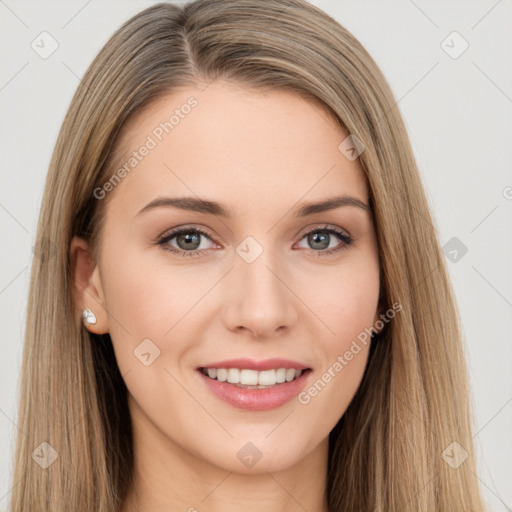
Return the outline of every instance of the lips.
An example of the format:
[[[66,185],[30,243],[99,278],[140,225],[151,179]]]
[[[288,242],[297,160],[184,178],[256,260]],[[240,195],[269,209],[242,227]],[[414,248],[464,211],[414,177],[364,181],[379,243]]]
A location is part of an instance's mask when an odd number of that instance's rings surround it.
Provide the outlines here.
[[[197,369],[201,378],[211,392],[219,399],[237,408],[256,411],[269,410],[283,405],[293,399],[304,387],[312,370],[308,366],[296,361],[277,358],[260,361],[245,359],[235,359],[210,363]]]
[[[244,358],[237,359],[234,359],[214,362],[202,365],[201,367],[208,368],[225,368],[227,369],[232,368],[247,369],[261,371],[281,368],[290,369],[305,370],[309,368],[309,366],[293,360],[278,358],[273,358],[260,361],[256,361]]]

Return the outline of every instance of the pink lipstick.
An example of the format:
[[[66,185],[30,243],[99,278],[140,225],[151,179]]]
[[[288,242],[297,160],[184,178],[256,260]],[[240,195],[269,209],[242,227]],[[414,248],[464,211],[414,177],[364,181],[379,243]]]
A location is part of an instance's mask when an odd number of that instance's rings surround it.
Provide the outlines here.
[[[259,361],[242,358],[209,363],[197,368],[200,377],[211,392],[218,398],[237,408],[254,411],[261,411],[273,409],[281,406],[296,397],[305,386],[311,372],[311,368],[299,362],[286,359],[276,358]]]

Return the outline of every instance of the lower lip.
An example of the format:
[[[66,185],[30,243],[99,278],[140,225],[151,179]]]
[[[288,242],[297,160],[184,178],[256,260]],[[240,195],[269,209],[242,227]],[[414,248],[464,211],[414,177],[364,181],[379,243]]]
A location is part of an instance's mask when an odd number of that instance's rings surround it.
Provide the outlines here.
[[[303,371],[299,377],[293,381],[277,384],[273,387],[264,389],[252,389],[242,388],[227,382],[222,382],[212,379],[205,375],[198,369],[198,372],[212,393],[222,400],[237,408],[254,411],[261,411],[273,409],[281,406],[288,402],[298,395],[305,385],[307,379],[312,370],[308,369]]]

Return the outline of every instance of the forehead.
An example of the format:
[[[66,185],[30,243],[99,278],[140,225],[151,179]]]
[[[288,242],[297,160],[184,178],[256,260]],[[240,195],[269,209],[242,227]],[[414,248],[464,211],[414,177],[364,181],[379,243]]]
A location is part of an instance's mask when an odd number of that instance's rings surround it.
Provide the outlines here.
[[[302,199],[308,201],[336,194],[351,194],[367,202],[366,181],[358,160],[351,161],[337,148],[348,135],[325,110],[317,104],[289,91],[277,90],[263,92],[228,82],[214,82],[202,90],[198,87],[184,87],[154,101],[125,126],[118,147],[113,173],[123,165],[129,171],[113,192],[113,196],[124,196],[123,203],[137,204],[161,195],[194,195],[216,199],[229,203],[235,213],[249,206],[257,210],[275,204],[292,204]]]

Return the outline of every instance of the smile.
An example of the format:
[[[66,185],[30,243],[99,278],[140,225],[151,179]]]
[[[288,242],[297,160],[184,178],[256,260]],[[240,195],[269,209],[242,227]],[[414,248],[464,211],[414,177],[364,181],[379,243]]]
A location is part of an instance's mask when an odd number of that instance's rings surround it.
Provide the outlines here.
[[[206,388],[215,398],[236,408],[251,411],[266,411],[278,408],[293,400],[306,386],[313,371],[309,368],[302,369],[282,368],[263,370],[255,370],[243,368],[226,368],[202,367],[198,369],[197,374],[203,382]]]
[[[248,389],[265,389],[276,385],[295,380],[302,374],[302,370],[290,368],[281,368],[259,371],[250,369],[228,368],[201,368],[202,373],[212,379],[221,382],[226,382]]]

